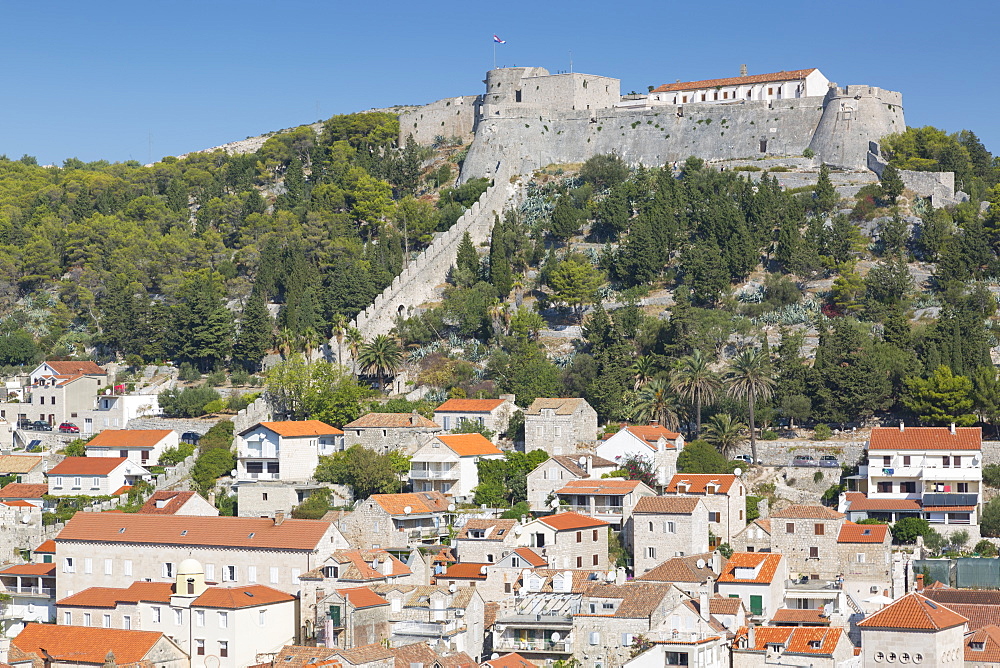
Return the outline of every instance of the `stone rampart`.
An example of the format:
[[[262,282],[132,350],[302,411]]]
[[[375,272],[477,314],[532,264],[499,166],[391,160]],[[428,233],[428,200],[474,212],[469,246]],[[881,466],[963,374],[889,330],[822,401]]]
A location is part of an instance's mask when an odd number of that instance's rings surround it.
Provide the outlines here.
[[[447,138],[456,137],[466,144],[472,139],[482,102],[481,96],[461,96],[439,100],[422,107],[406,110],[399,114],[400,131],[398,144],[403,147],[410,136],[420,145],[432,145],[439,136]]]

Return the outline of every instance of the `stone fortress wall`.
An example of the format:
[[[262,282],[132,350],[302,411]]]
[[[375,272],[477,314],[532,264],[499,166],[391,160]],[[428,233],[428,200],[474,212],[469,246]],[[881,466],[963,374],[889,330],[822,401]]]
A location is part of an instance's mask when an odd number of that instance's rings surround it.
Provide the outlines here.
[[[482,96],[463,96],[443,99],[424,106],[405,110],[399,114],[400,133],[398,145],[404,147],[410,136],[420,145],[433,145],[438,137],[450,138],[455,137],[466,143],[472,140],[481,109]]]

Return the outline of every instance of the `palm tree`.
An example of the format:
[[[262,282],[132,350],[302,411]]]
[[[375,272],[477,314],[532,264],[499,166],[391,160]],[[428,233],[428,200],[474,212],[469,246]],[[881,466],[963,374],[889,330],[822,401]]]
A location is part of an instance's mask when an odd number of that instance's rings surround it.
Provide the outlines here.
[[[705,429],[705,440],[714,445],[719,452],[728,459],[735,448],[745,440],[746,425],[738,421],[728,414],[717,414],[708,420]]]
[[[498,299],[494,299],[487,308],[487,314],[491,321],[491,326],[495,335],[498,339],[503,335],[508,334],[508,326],[510,315],[506,304]]]
[[[518,309],[521,307],[523,300],[523,296],[526,284],[522,274],[518,274],[514,280],[512,285],[515,295],[515,305]]]
[[[402,352],[396,341],[388,335],[382,334],[376,336],[368,343],[362,345],[359,350],[358,361],[361,369],[367,373],[375,375],[382,381],[381,385],[383,388],[400,367],[402,363]]]
[[[758,461],[755,433],[755,406],[758,399],[768,400],[772,395],[775,383],[766,354],[760,350],[747,348],[737,354],[730,363],[730,368],[726,375],[726,381],[729,396],[739,399],[746,400],[748,404],[750,438],[753,461]]]
[[[348,320],[344,314],[339,313],[334,315],[331,321],[332,335],[337,340],[338,350],[337,363],[342,365],[344,364],[342,349],[344,339],[348,325]]]
[[[636,359],[631,368],[635,380],[634,389],[638,390],[649,382],[656,372],[656,362],[654,357],[650,355],[643,355]]]
[[[278,349],[283,359],[287,359],[290,355],[295,343],[296,337],[293,331],[286,327],[282,327],[277,334]]]
[[[307,362],[312,362],[313,358],[312,354],[314,350],[322,345],[322,335],[314,327],[310,326],[304,329],[301,334],[301,340]]]
[[[352,357],[352,365],[354,374],[357,375],[358,371],[357,363],[360,349],[364,343],[364,337],[360,330],[349,325],[346,330],[345,337],[348,345],[348,349]]]
[[[639,390],[633,412],[634,418],[638,421],[646,422],[652,420],[657,420],[661,426],[674,430],[678,429],[679,419],[679,408],[676,397],[670,390],[669,385],[665,379],[657,378],[652,380]]]
[[[700,435],[701,427],[702,406],[713,401],[720,387],[721,383],[717,374],[709,368],[709,360],[703,354],[700,349],[695,349],[693,353],[678,360],[671,378],[671,385],[673,390],[678,393],[681,398],[694,405],[696,413],[696,438]]]

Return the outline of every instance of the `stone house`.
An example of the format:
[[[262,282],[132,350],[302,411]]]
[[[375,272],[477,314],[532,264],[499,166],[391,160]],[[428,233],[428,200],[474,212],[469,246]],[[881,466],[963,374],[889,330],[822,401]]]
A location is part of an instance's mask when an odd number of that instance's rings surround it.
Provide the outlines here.
[[[617,469],[617,465],[613,462],[591,454],[582,454],[578,456],[566,455],[558,455],[552,456],[527,474],[527,500],[533,512],[548,512],[551,508],[550,502],[555,498],[555,492],[563,487],[571,480],[598,478]]]
[[[449,399],[434,409],[434,421],[442,427],[444,431],[451,431],[459,427],[463,421],[484,427],[494,433],[492,440],[496,442],[500,435],[506,433],[511,415],[518,409],[514,402],[516,397],[510,394],[506,394],[497,399]]]
[[[389,650],[395,658],[394,668],[414,668],[418,666],[426,666],[430,668],[476,668],[476,660],[464,652],[437,651],[433,649],[425,642],[419,642],[399,647],[393,648]]]
[[[590,451],[598,436],[598,418],[596,412],[584,398],[536,398],[525,411],[525,453],[538,449],[543,450],[551,456],[566,455],[576,455],[579,445],[585,445]]]
[[[150,475],[149,471],[125,457],[68,457],[47,472],[49,494],[55,496],[75,496],[79,495],[98,496],[119,495],[126,492],[137,480],[142,480]]]
[[[45,466],[44,457],[37,455],[0,455],[0,477],[15,476],[14,483],[41,484],[45,483],[44,474]]]
[[[287,645],[274,655],[271,661],[256,665],[263,667],[304,668],[316,665],[339,665],[345,668],[395,668],[395,658],[393,652],[379,643],[347,649],[331,648],[319,646]]]
[[[548,566],[548,561],[528,547],[518,547],[491,565],[485,567],[486,579],[476,582],[476,588],[487,602],[502,602],[508,600],[517,587],[517,583],[522,580],[527,569],[542,569]]]
[[[844,514],[823,506],[796,505],[787,507],[771,515],[772,534],[771,539],[773,551],[782,553],[787,561],[789,574],[805,575],[812,579],[832,580],[841,574],[841,565],[837,562],[840,552],[837,541],[844,521]]]
[[[656,496],[656,492],[641,481],[616,478],[602,479],[571,480],[555,492],[561,506],[571,511],[602,519],[614,526],[617,530],[621,530],[631,515],[634,508],[641,498]]]
[[[815,668],[860,668],[860,662],[854,652],[854,646],[842,627],[750,627],[742,627],[737,634],[732,646],[732,668],[764,668],[770,666],[797,668],[808,666]]]
[[[153,493],[138,512],[142,514],[159,514],[197,516],[219,516],[218,509],[197,493],[192,491],[170,491],[162,490]]]
[[[697,496],[702,498],[709,513],[709,528],[719,543],[731,543],[733,536],[745,527],[746,485],[738,476],[731,474],[677,474],[672,478],[664,491],[664,495]]]
[[[676,473],[676,460],[684,445],[684,440],[681,434],[669,430],[652,421],[646,426],[625,426],[616,433],[606,437],[597,444],[596,453],[603,458],[620,464],[628,455],[641,456],[652,463],[659,485],[665,485]]]
[[[966,636],[964,654],[965,668],[983,668],[987,666],[1000,664],[1000,626],[992,624],[975,631]]]
[[[648,102],[649,106],[695,104],[725,104],[740,101],[768,101],[809,97],[821,97],[826,95],[830,84],[827,78],[816,68],[752,75],[688,82],[679,82],[662,85],[650,91]]]
[[[335,589],[327,596],[318,602],[317,610],[322,615],[318,621],[318,632],[317,642],[322,641],[326,647],[349,649],[379,642],[389,634],[389,602],[373,591],[369,586]]]
[[[768,620],[779,608],[783,607],[785,591],[785,582],[788,576],[787,562],[780,553],[734,553],[729,559],[717,583],[717,592],[723,596],[740,598],[752,617],[757,620]]]
[[[25,502],[30,504],[38,508],[42,508],[44,504],[43,497],[49,493],[49,487],[47,483],[35,484],[11,482],[0,489],[0,503],[10,504],[14,503]]]
[[[3,605],[3,612],[0,616],[0,637],[8,638],[19,633],[28,623],[55,623],[55,587],[56,565],[50,563],[32,563],[8,566],[0,570],[0,592],[11,597]]]
[[[961,665],[965,658],[965,636],[967,632],[967,618],[917,593],[912,593],[897,600],[859,622],[857,626],[861,635],[862,668],[873,668],[897,663],[905,665],[909,663],[936,668]]]
[[[439,492],[419,492],[421,493],[375,494],[357,505],[354,510],[338,522],[340,530],[352,547],[364,549],[375,548],[389,549],[415,546],[425,543],[437,544],[447,534],[455,504]]]
[[[486,668],[537,668],[537,664],[533,663],[516,653],[509,653],[494,659],[485,661],[480,665]]]
[[[468,587],[423,586],[389,584],[373,587],[374,591],[389,601],[390,632],[388,638],[392,648],[425,642],[436,647],[443,647],[452,652],[464,652],[474,657],[482,656],[485,627],[485,601],[476,588]]]
[[[179,440],[177,432],[172,430],[145,430],[110,429],[102,431],[86,444],[85,449],[87,457],[127,458],[134,464],[145,467],[158,464],[164,450],[177,447]]]
[[[741,552],[771,552],[771,535],[772,527],[770,518],[759,518],[748,524],[745,528],[734,535],[730,546],[736,551]]]
[[[687,594],[696,597],[702,589],[703,585],[713,585],[717,581],[727,561],[718,551],[708,553],[698,554],[670,558],[643,574],[635,577],[637,581],[671,582]]]
[[[679,634],[676,636],[658,640],[648,649],[625,663],[623,668],[663,668],[667,666],[683,666],[687,668],[729,668],[729,651],[727,637],[722,634],[703,635],[693,634]]]
[[[708,584],[701,587],[693,597],[683,599],[668,613],[664,626],[659,629],[663,637],[695,636],[701,638],[716,635],[731,638],[740,627],[746,624],[746,611],[740,599],[724,597],[710,593],[715,585]]]
[[[494,519],[469,519],[451,542],[460,561],[467,561],[492,564],[513,552],[518,546],[518,536],[513,529],[520,526],[518,520]]]
[[[344,431],[317,420],[260,422],[236,435],[237,461],[237,485],[250,484],[259,480],[278,480],[288,482],[300,482],[310,480],[313,476],[320,457],[344,450]]]
[[[211,587],[206,584],[202,566],[196,560],[186,559],[178,564],[174,583],[133,582],[128,588],[92,587],[56,601],[58,624],[160,632],[174,640],[191,658],[193,666],[235,668],[252,664],[260,654],[272,653],[294,640],[297,630],[296,598],[288,593],[262,585],[239,587]]]
[[[64,422],[77,422],[80,416],[94,408],[95,402],[101,388],[108,384],[108,374],[99,366],[91,361],[47,361],[42,363],[29,374],[30,385],[21,403],[3,405],[8,420],[12,422],[22,419],[46,422],[55,427]]]
[[[892,587],[892,539],[887,525],[860,525],[845,521],[840,530],[837,541],[838,554],[837,559],[843,580],[843,589],[858,600],[871,596],[873,588],[877,593]]]
[[[11,641],[7,663],[15,668],[106,668],[110,665],[133,666],[137,668],[188,668],[194,664],[188,654],[166,634],[161,632],[44,624],[29,624]]]
[[[498,448],[481,434],[440,434],[435,436],[411,457],[409,475],[412,488],[415,492],[426,492],[435,491],[462,501],[471,501],[474,489],[479,483],[477,462],[483,459],[503,459],[504,455]]]
[[[412,455],[430,440],[432,436],[443,431],[438,424],[413,411],[412,413],[369,413],[343,426],[345,448],[360,445],[383,454],[394,450],[406,455]]]
[[[522,525],[520,539],[522,546],[531,547],[533,551],[546,560],[551,568],[563,569],[584,568],[607,570],[609,566],[608,547],[608,530],[610,523],[600,519],[570,511],[566,511],[537,518]]]
[[[646,573],[667,558],[708,552],[709,540],[708,510],[702,499],[697,497],[652,497],[639,498],[623,532],[623,542],[632,549],[634,563],[634,572],[640,575]]]

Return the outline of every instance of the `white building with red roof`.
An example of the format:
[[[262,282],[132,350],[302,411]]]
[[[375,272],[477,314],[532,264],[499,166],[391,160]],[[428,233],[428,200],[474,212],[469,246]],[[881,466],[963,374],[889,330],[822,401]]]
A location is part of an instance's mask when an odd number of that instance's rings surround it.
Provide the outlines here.
[[[814,668],[860,668],[859,657],[855,656],[855,648],[844,629],[839,627],[817,626],[782,626],[760,627],[749,626],[738,630],[732,646],[732,668],[762,668],[769,666],[796,668],[807,666]]]
[[[619,478],[589,478],[581,480],[570,480],[561,488],[554,492],[561,506],[568,510],[604,520],[620,530],[632,514],[633,510],[642,498],[656,496],[656,492],[640,480],[627,480]]]
[[[788,569],[786,559],[779,553],[733,553],[723,568],[717,583],[717,592],[725,597],[740,597],[753,619],[759,622],[768,620],[784,604],[785,582],[788,576]]]
[[[618,468],[616,463],[591,454],[582,454],[578,455],[557,455],[551,456],[527,474],[527,500],[533,512],[547,512],[551,507],[551,501],[556,491],[562,488],[571,480],[601,478],[603,474],[610,473]]]
[[[734,474],[676,474],[670,480],[663,492],[667,496],[697,496],[703,500],[709,513],[709,528],[719,544],[732,542],[733,536],[746,526],[745,514],[746,504],[746,486],[742,479]]]
[[[173,430],[147,430],[107,429],[102,431],[86,444],[85,449],[88,457],[124,457],[143,467],[157,464],[164,450],[177,447],[179,440],[177,432]]]
[[[825,96],[829,88],[829,80],[816,68],[798,70],[706,80],[665,84],[653,89],[648,96],[648,102],[651,106],[660,105],[677,105],[703,103],[722,104],[753,100],[769,101],[782,99]]]
[[[344,449],[344,431],[318,420],[293,421],[261,422],[239,433],[236,438],[237,456],[237,483],[254,482],[260,480],[275,480],[297,482],[310,480],[321,457]]]
[[[486,428],[493,432],[493,441],[507,431],[510,416],[518,409],[515,403],[515,395],[505,394],[496,399],[465,399],[457,398],[449,399],[434,409],[434,421],[441,426],[444,431],[450,431],[460,427],[463,421]]]
[[[439,544],[442,538],[448,535],[456,506],[453,500],[436,491],[392,494],[374,494],[356,505],[353,511],[339,520],[337,524],[352,547],[363,549],[381,548],[386,549],[413,547],[423,544]]]
[[[864,668],[881,668],[887,665],[910,665],[937,668],[961,665],[965,659],[965,641],[968,619],[944,606],[915,592],[897,600],[859,622],[857,626],[861,633],[862,664]]]
[[[413,491],[418,492],[437,491],[463,502],[471,501],[473,490],[479,483],[477,463],[481,460],[503,459],[504,453],[480,433],[469,434],[438,434],[411,456],[409,476]]]
[[[55,621],[55,588],[56,566],[52,563],[28,563],[0,568],[0,591],[11,597],[4,605],[3,615],[0,615],[0,637],[10,637],[22,630],[25,624],[34,622],[49,623]]]
[[[55,496],[98,496],[119,495],[126,492],[138,480],[144,479],[150,475],[149,471],[125,457],[68,457],[47,472],[48,486],[48,494]]]
[[[191,659],[168,634],[159,632],[45,624],[29,624],[11,642],[7,660],[8,664],[17,668],[94,668],[114,666],[127,666],[131,668],[186,668],[192,664]]]
[[[668,558],[709,552],[709,533],[708,510],[702,499],[697,497],[675,497],[649,496],[638,499],[630,518],[626,521],[622,537],[625,543],[632,551],[634,562],[634,574],[641,575],[652,569]]]
[[[64,422],[77,422],[81,415],[93,410],[99,390],[108,383],[108,375],[101,367],[91,361],[47,361],[42,363],[29,374],[29,385],[23,394],[22,403],[6,404],[4,409],[17,412],[17,419],[46,422],[51,425],[56,426]]]
[[[138,512],[144,514],[182,515],[195,516],[219,516],[219,510],[198,493],[193,491],[174,491],[162,490],[153,493],[146,501]]]
[[[621,464],[628,455],[641,456],[652,463],[659,485],[665,485],[676,473],[676,460],[685,443],[683,436],[652,421],[646,425],[625,426],[616,433],[606,437],[598,443],[596,453],[603,458]]]

